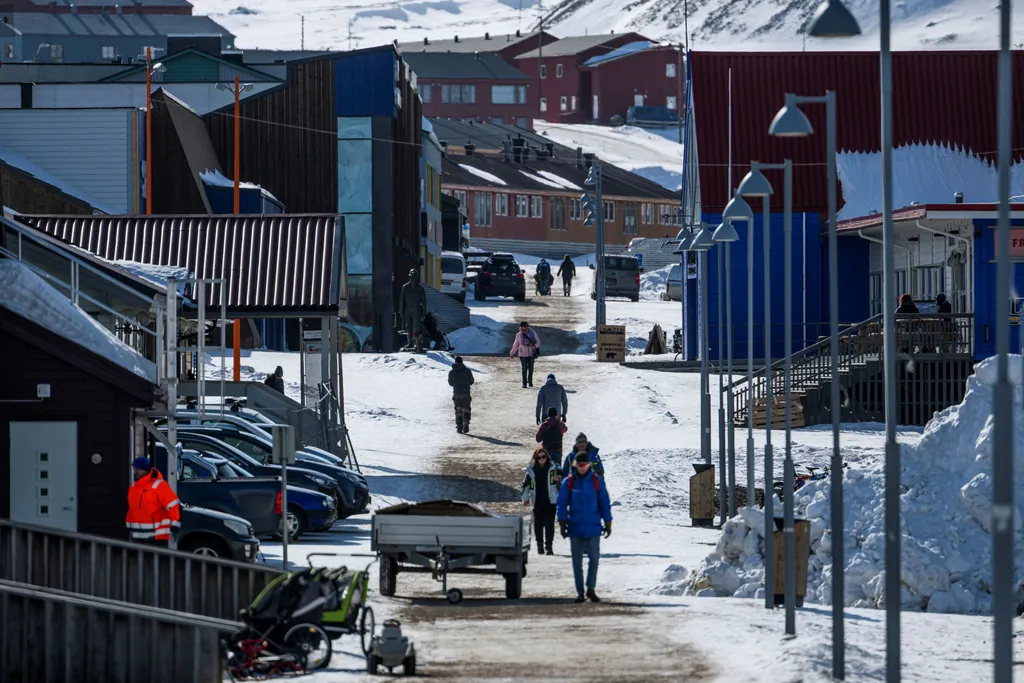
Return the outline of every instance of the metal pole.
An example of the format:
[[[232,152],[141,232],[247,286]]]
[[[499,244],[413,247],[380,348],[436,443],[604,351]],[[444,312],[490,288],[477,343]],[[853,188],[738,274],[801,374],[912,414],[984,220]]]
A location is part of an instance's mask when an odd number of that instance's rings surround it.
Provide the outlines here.
[[[704,463],[711,465],[711,446],[710,442],[711,432],[711,409],[709,387],[709,345],[708,341],[709,329],[708,318],[709,314],[708,293],[709,280],[708,269],[708,254],[706,249],[698,252],[701,290],[700,294],[701,322],[700,348],[701,358],[701,446]]]
[[[193,371],[195,375],[197,389],[198,413],[201,422],[205,417],[205,366],[203,358],[205,337],[206,289],[206,279],[199,279],[197,283],[198,297],[198,320],[197,341]]]
[[[765,534],[764,540],[765,556],[765,594],[766,608],[774,609],[774,538],[773,459],[771,439],[772,427],[772,389],[770,279],[770,217],[768,200],[766,198],[763,210],[764,312],[764,368],[765,378],[766,422],[765,426],[766,440],[764,460],[764,492]],[[754,407],[754,397],[752,393],[749,404],[752,412]]]
[[[752,508],[756,505],[755,486],[755,463],[753,429],[753,367],[754,355],[753,351],[754,337],[754,239],[755,225],[752,218],[748,223],[747,246],[747,382],[748,401],[747,405],[747,507]],[[763,201],[764,211],[768,211],[769,198],[764,196]],[[757,167],[752,163],[752,169]]]
[[[177,493],[177,478],[178,465],[175,447],[177,440],[176,418],[178,373],[177,354],[177,295],[175,277],[169,277],[167,282],[166,309],[167,318],[166,331],[166,337],[167,371],[166,375],[167,407],[167,437],[170,448],[168,448],[167,481],[172,490]]]
[[[791,445],[792,391],[792,259],[792,162],[786,158],[784,166],[784,350],[785,436],[784,479],[784,516],[783,533],[785,556],[785,631],[787,635],[795,635],[796,572],[794,510],[794,470]]]
[[[729,514],[730,518],[736,516],[736,473],[735,436],[733,406],[733,392],[729,389],[726,393],[727,407],[726,411],[727,421],[727,444],[729,474],[728,479],[728,488]],[[733,381],[733,343],[731,293],[730,262],[730,242],[725,242],[725,283],[726,328],[727,378],[730,387]]]
[[[1010,51],[1011,7],[1009,0],[1001,0],[1000,5],[1000,30],[998,113],[998,189],[999,193],[997,267],[997,341],[997,380],[993,393],[993,475],[992,536],[994,647],[994,683],[1011,683],[1013,678],[1014,556],[1014,498],[1013,493],[1014,457],[1013,390],[1009,377],[1009,320],[1003,308],[1010,299],[1010,175],[1012,128],[1012,64]]]
[[[890,27],[890,0],[880,0],[881,49],[880,53],[882,188],[884,287],[883,313],[884,317],[885,438],[885,553],[886,641],[886,683],[898,683],[901,675],[900,654],[901,562],[900,486],[901,474],[901,455],[896,439],[897,410],[899,399],[896,382],[896,353],[894,255],[892,172],[892,103]]]
[[[598,215],[596,235],[596,274],[597,278],[596,297],[596,325],[601,326],[606,325],[605,291],[605,275],[604,212],[602,193],[602,184],[603,176],[600,165],[594,165],[596,205]]]
[[[726,450],[724,396],[722,376],[724,343],[723,306],[723,293],[724,251],[719,244],[716,250],[718,259],[717,280],[717,311],[718,333],[717,366],[719,400],[718,413],[719,490],[720,521],[723,525],[727,517],[728,497],[726,478]]]
[[[837,209],[836,136],[836,95],[830,90],[826,95],[827,125],[827,156],[829,231],[828,255],[829,261],[832,383],[831,391],[833,446],[830,477],[831,483],[832,557],[832,629],[833,679],[843,680],[845,676],[844,588],[845,538],[842,457],[840,447],[840,398],[839,375],[838,256],[836,213]],[[806,262],[806,214],[804,224],[804,257]],[[806,324],[806,283],[804,289],[804,319]]]
[[[221,417],[224,417],[225,403],[226,358],[226,332],[225,328],[226,322],[226,281],[223,277],[220,281],[221,307],[221,314],[219,323],[220,331],[220,343],[221,371],[220,375]]]
[[[152,174],[153,170],[152,149],[151,104],[151,82],[152,84],[151,48],[147,47],[146,50],[146,136],[145,140],[146,148],[146,214],[151,216],[152,210],[153,187]]]

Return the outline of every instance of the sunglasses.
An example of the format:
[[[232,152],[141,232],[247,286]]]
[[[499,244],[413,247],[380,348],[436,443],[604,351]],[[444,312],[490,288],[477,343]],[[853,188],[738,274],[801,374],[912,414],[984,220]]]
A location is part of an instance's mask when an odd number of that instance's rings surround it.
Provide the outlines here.
[[[548,456],[544,455],[538,455],[537,458],[539,460],[543,460],[547,459]]]
[[[577,462],[574,464],[578,467],[583,466],[588,466],[591,464],[590,463],[586,461],[581,461],[583,462]]]

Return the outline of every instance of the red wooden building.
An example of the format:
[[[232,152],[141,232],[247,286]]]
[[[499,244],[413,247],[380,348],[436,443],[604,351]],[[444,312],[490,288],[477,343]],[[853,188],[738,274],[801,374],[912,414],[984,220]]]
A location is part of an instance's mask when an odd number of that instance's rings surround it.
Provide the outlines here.
[[[425,37],[422,42],[400,43],[395,46],[404,55],[408,53],[419,52],[440,53],[444,52],[472,54],[477,53],[487,53],[494,54],[511,65],[516,66],[515,58],[522,53],[558,41],[557,37],[545,31],[524,33],[518,30],[513,34],[497,35],[493,36],[486,32],[483,37],[460,38],[457,34],[453,39],[441,40],[431,40]]]
[[[581,65],[580,75],[583,80],[589,79],[591,96],[583,113],[585,118],[600,122],[607,122],[614,116],[626,117],[627,111],[631,106],[646,107],[663,107],[677,112],[685,93],[682,55],[677,47],[641,40],[625,44],[608,53],[591,57]]]
[[[557,122],[577,122],[592,119],[593,110],[592,69],[582,67],[586,61],[594,57],[605,55],[626,44],[646,40],[642,35],[630,33],[566,37],[539,49],[535,48],[519,55],[516,59],[517,67],[539,84],[539,101],[536,110],[539,118]],[[630,78],[635,78],[638,74],[631,74]]]
[[[163,15],[192,15],[193,8],[189,0],[5,0],[0,11],[22,13],[89,14],[140,14]]]

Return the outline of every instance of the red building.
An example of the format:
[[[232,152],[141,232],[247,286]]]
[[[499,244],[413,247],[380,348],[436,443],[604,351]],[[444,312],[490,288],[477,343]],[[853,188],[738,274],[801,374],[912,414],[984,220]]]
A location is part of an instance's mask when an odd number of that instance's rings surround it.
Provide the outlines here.
[[[453,39],[437,40],[423,39],[422,43],[402,43],[395,46],[404,55],[408,53],[421,52],[439,53],[443,52],[472,54],[477,53],[490,53],[496,55],[511,65],[516,66],[515,58],[524,52],[558,41],[557,37],[544,31],[523,34],[518,29],[514,34],[496,35],[492,37],[488,32],[482,37],[461,38],[456,35]]]
[[[605,54],[592,57],[581,65],[581,77],[585,80],[589,78],[591,97],[583,117],[605,123],[615,115],[625,118],[629,107],[662,107],[676,112],[684,96],[684,78],[681,52],[675,47],[642,40],[626,44]]]
[[[526,75],[493,53],[427,52],[403,52],[402,56],[415,74],[425,116],[480,120],[502,125],[508,123],[527,129],[532,128],[532,120],[536,106],[532,95],[537,86]]]
[[[187,0],[7,0],[2,4],[5,12],[27,13],[86,14],[140,14],[163,15],[192,15],[193,7]]]
[[[638,33],[612,34],[568,37],[521,54],[516,59],[517,67],[539,84],[539,102],[535,109],[539,118],[557,122],[577,122],[592,119],[593,110],[592,69],[582,67],[587,60],[610,53],[621,46],[646,39]],[[634,80],[638,75],[634,73],[628,77]]]

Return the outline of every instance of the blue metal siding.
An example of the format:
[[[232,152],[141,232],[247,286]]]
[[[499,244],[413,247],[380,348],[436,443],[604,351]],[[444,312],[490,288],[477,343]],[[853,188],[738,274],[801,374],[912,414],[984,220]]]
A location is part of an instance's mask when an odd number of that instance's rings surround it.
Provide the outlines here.
[[[995,259],[996,219],[975,219],[974,224],[975,235],[974,266],[975,339],[974,356],[977,361],[993,356],[996,352],[996,325],[1000,316],[1009,316],[1011,302],[999,300],[996,294],[997,265]],[[1011,264],[1011,297],[1015,291],[1019,297],[1024,295],[1024,264]],[[1021,329],[1015,330],[1011,327],[1011,349],[1019,347]],[[1010,223],[1015,227],[1024,226],[1024,221],[1015,220]]]
[[[870,242],[857,236],[840,237],[838,246],[839,318],[840,323],[854,323],[862,321],[870,317],[871,306],[870,285]],[[821,243],[822,277],[821,281],[823,320],[829,321],[828,272],[827,256],[828,243],[827,236],[822,235]]]
[[[395,96],[395,64],[398,56],[390,46],[376,51],[360,52],[338,57],[335,61],[337,108],[337,117],[356,117],[383,116],[392,118],[396,117]]]
[[[267,197],[259,190],[251,188],[240,188],[240,211],[243,215],[284,213],[283,205]],[[206,190],[212,212],[216,214],[233,214],[233,188],[206,185]]]
[[[792,347],[794,351],[817,340],[821,322],[827,321],[822,303],[822,244],[820,220],[816,214],[806,214],[806,233],[803,214],[794,214],[792,242]],[[734,224],[740,239],[730,245],[730,266],[728,272],[731,278],[733,357],[745,359],[747,355],[747,224],[738,222]],[[784,350],[784,244],[783,214],[771,214],[770,248],[771,262],[771,299],[772,357],[780,359]],[[759,213],[754,222],[754,341],[753,352],[756,359],[764,358],[764,273],[762,220]],[[717,245],[709,253],[709,346],[711,359],[719,358],[718,337],[718,305],[723,298],[717,290],[718,262]],[[719,224],[721,214],[703,214],[705,223]],[[806,247],[806,305],[804,287],[804,248]],[[867,281],[860,297],[867,299]],[[688,333],[695,328],[687,320]],[[804,329],[805,309],[808,326]],[[695,327],[698,323],[696,315],[692,318]],[[863,271],[867,271],[866,255]]]

